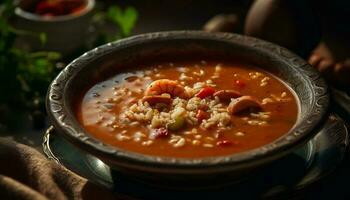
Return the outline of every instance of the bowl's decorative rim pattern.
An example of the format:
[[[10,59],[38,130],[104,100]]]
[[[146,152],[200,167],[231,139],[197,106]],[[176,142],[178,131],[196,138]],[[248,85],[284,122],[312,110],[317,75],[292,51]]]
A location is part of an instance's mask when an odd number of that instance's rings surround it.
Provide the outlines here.
[[[316,70],[301,58],[288,50],[275,44],[251,37],[228,33],[209,33],[201,31],[169,31],[144,34],[135,36],[101,46],[87,52],[69,64],[56,78],[51,84],[48,91],[46,105],[50,119],[54,126],[62,130],[64,135],[79,145],[86,146],[96,152],[102,153],[104,157],[108,157],[112,159],[116,158],[120,160],[141,163],[144,165],[172,166],[188,168],[195,167],[211,167],[219,165],[229,166],[243,164],[247,164],[253,160],[257,161],[261,158],[270,158],[277,153],[288,152],[294,147],[296,143],[302,143],[310,138],[310,132],[314,132],[319,128],[320,124],[325,118],[328,108],[329,102],[328,87],[325,81]],[[247,46],[258,51],[262,51],[277,55],[285,61],[288,65],[293,66],[308,79],[307,84],[313,89],[314,93],[310,95],[311,104],[306,117],[306,121],[293,129],[293,131],[273,143],[248,151],[236,154],[226,156],[189,159],[153,156],[132,152],[117,148],[103,143],[85,133],[79,124],[72,122],[72,117],[69,113],[64,103],[64,97],[67,83],[71,76],[88,63],[118,49],[138,44],[142,44],[145,41],[161,41],[170,39],[203,39],[220,41]]]

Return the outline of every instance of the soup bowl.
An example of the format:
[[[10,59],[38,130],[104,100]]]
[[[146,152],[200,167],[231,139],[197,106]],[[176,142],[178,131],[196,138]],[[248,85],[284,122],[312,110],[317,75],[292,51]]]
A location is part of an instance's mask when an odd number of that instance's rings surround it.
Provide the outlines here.
[[[253,170],[258,169],[271,162],[289,153],[307,142],[319,129],[326,116],[329,102],[328,87],[317,71],[301,58],[282,47],[259,39],[230,33],[210,33],[199,31],[172,31],[144,34],[131,37],[104,45],[87,52],[69,64],[56,78],[49,87],[46,105],[50,120],[57,132],[78,148],[98,158],[116,171],[130,178],[149,183],[165,186],[173,186],[185,188],[215,185],[232,182],[240,179]],[[204,57],[224,57],[251,63],[277,76],[295,92],[299,107],[299,112],[297,120],[293,128],[275,141],[257,148],[239,153],[223,156],[196,158],[183,158],[154,156],[137,153],[106,144],[94,137],[79,124],[75,114],[74,105],[81,91],[108,77],[122,67],[150,58],[159,58],[185,56],[190,57],[194,55],[200,55]]]

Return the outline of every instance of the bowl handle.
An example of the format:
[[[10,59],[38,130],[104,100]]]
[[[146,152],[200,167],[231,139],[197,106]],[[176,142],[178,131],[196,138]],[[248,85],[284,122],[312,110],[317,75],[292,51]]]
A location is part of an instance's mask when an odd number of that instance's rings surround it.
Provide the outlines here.
[[[53,126],[50,126],[45,132],[42,143],[42,149],[44,153],[48,159],[52,160],[57,163],[60,164],[59,160],[52,152],[50,148],[50,136],[54,134],[55,134],[55,130]]]

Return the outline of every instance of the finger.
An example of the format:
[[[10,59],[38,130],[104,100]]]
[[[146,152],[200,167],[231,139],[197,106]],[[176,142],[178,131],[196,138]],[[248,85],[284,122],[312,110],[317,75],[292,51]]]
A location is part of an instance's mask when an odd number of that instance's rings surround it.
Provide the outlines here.
[[[332,73],[333,71],[334,62],[331,61],[333,60],[326,59],[322,59],[319,63],[317,69],[318,67],[318,70],[322,73]]]
[[[315,67],[318,68],[318,64],[321,60],[322,59],[321,56],[320,56],[317,54],[312,54],[309,58],[308,62]]]

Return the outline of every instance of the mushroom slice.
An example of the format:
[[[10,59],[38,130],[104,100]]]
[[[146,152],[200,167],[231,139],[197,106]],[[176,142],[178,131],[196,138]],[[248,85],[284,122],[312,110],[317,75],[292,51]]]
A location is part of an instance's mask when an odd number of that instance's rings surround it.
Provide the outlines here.
[[[166,96],[159,95],[155,95],[153,96],[144,96],[142,99],[143,102],[147,102],[151,105],[154,105],[158,103],[166,104],[170,104],[172,103],[172,99],[170,97]]]
[[[231,114],[236,114],[242,111],[252,108],[261,108],[261,106],[259,102],[252,97],[250,96],[241,96],[241,97],[234,99],[232,99],[228,107],[227,106],[227,111]]]
[[[215,96],[216,96],[222,101],[228,101],[228,102],[233,98],[237,98],[242,96],[240,92],[233,90],[220,90],[216,92],[212,95]]]

